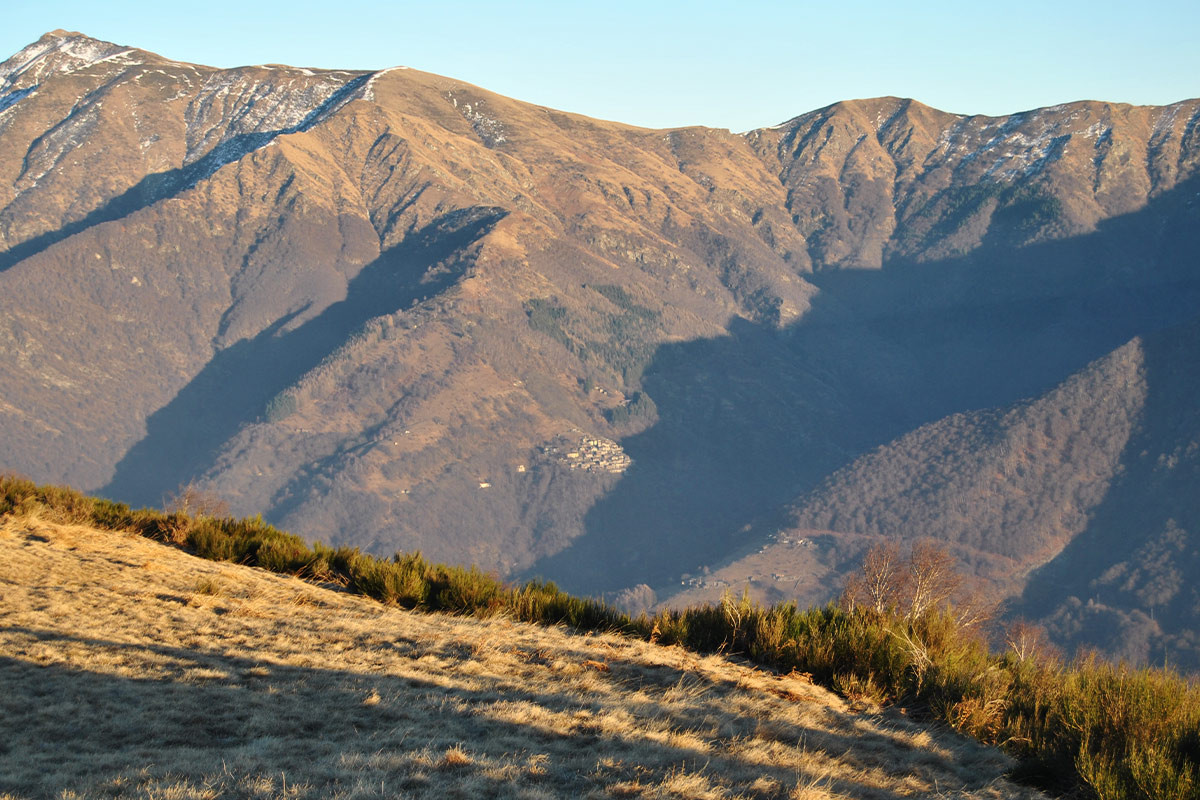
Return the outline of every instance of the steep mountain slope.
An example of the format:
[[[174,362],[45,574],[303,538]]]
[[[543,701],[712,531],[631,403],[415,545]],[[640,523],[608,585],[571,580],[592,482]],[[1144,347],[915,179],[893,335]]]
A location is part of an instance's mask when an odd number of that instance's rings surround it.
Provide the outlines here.
[[[1119,475],[1094,511],[1085,533],[1073,539],[1057,557],[1032,576],[1013,612],[1045,618],[1050,631],[1069,646],[1097,646],[1135,662],[1164,663],[1200,668],[1200,645],[1195,624],[1200,604],[1200,548],[1196,542],[1200,526],[1195,500],[1200,473],[1200,415],[1196,404],[1198,376],[1195,367],[1200,357],[1200,321],[1149,337],[1143,346],[1148,391],[1139,421],[1122,454]]]
[[[1121,467],[1120,460],[1144,411],[1147,391],[1139,341],[1116,350],[1041,398],[1005,410],[957,414],[921,428],[841,469],[794,512],[798,528],[833,530],[911,539],[930,537],[1026,563],[1044,563],[1086,527],[1090,512],[1099,504]]]
[[[1200,100],[1153,108],[1083,102],[999,118],[961,117],[894,97],[841,103],[744,136],[705,128],[653,131],[561,113],[407,68],[364,73],[261,66],[217,71],[57,31],[0,65],[0,421],[4,467],[147,504],[189,481],[303,534],[388,552],[406,548],[512,575],[543,573],[580,592],[677,585],[681,574],[732,559],[787,522],[785,508],[860,455],[899,439],[926,453],[918,426],[1039,396],[1128,342],[1196,316],[1200,243]],[[990,554],[1053,554],[1085,529],[1079,517],[1115,474],[1060,453],[1055,497],[1087,496],[1030,534],[1021,515],[994,514]],[[975,433],[947,437],[946,467],[972,463]],[[996,584],[1019,589],[1025,561],[996,562]]]
[[[611,635],[582,635],[528,624],[407,612],[358,597],[240,566],[207,562],[139,537],[8,516],[0,524],[0,673],[6,690],[0,701],[8,725],[0,736],[0,791],[11,797],[106,796],[358,798],[483,796],[503,798],[586,797],[890,797],[950,789],[963,798],[1035,798],[1043,795],[1006,780],[1007,758],[943,729],[920,727],[897,712],[858,711],[801,676],[772,675],[721,656],[703,656]]]

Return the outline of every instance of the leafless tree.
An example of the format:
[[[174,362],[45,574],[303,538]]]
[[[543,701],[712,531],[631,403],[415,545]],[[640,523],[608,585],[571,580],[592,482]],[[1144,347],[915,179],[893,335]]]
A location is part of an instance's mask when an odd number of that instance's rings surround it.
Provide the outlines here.
[[[873,545],[864,556],[858,573],[849,577],[844,594],[844,602],[850,609],[860,604],[878,613],[883,613],[899,602],[903,588],[904,576],[898,544],[890,540],[884,540]]]
[[[946,602],[958,588],[961,579],[955,568],[956,561],[943,546],[931,540],[922,540],[913,544],[908,565],[909,608],[907,616],[913,619],[922,616],[929,610]]]
[[[1017,619],[1007,627],[1005,640],[1009,648],[1021,662],[1032,660],[1037,661],[1058,656],[1057,650],[1051,642],[1047,631],[1042,627],[1022,619]]]
[[[164,498],[164,505],[167,511],[195,516],[220,517],[225,517],[229,515],[230,511],[228,504],[214,493],[201,489],[193,482],[181,485],[175,492]]]
[[[859,572],[848,578],[842,601],[850,610],[859,605],[881,614],[894,609],[909,618],[916,618],[946,603],[959,589],[962,580],[956,568],[956,560],[943,545],[932,540],[922,540],[913,544],[907,559],[902,559],[900,547],[894,541],[884,540],[873,545],[864,556]],[[967,627],[985,619],[988,606],[973,601],[959,611],[960,621]]]
[[[981,629],[990,621],[996,617],[998,603],[977,588],[963,593],[960,587],[954,598],[954,614],[957,625],[962,629]]]

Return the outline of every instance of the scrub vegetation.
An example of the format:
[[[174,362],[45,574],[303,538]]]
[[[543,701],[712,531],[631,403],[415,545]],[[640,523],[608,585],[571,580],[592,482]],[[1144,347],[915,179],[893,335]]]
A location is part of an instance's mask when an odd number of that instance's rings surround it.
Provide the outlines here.
[[[597,601],[569,596],[545,581],[512,587],[478,570],[433,564],[414,553],[383,560],[352,549],[310,545],[255,518],[244,519],[143,510],[8,476],[0,484],[0,514],[11,520],[35,519],[59,526],[86,526],[133,533],[182,546],[199,557],[253,566],[340,587],[393,606],[514,622],[565,624],[582,633],[621,634],[623,640],[642,640],[673,653],[733,654],[780,675],[798,676],[833,689],[861,708],[895,707],[1003,748],[1018,759],[1013,775],[1055,793],[1097,798],[1185,798],[1200,792],[1200,690],[1193,681],[1165,669],[1132,669],[1085,655],[1068,662],[1056,656],[1033,626],[1017,625],[1007,631],[1004,653],[992,652],[976,620],[944,601],[954,573],[935,547],[914,548],[907,558],[897,551],[876,550],[864,561],[862,578],[840,603],[804,610],[788,604],[768,607],[729,595],[718,604],[633,618]],[[707,753],[695,765],[697,772],[666,774],[642,774],[621,759],[606,767],[633,789],[628,796],[664,794],[667,781],[700,781],[682,796],[809,796],[772,778],[757,791],[718,785],[725,775]],[[444,753],[426,753],[425,774],[453,769],[475,758],[466,744],[455,750],[451,742]],[[192,587],[197,597],[223,597],[240,578],[215,578]],[[604,673],[605,661],[589,657],[580,661],[597,664],[580,674]],[[682,675],[676,693],[689,694],[689,677]],[[837,779],[819,789],[836,795]]]

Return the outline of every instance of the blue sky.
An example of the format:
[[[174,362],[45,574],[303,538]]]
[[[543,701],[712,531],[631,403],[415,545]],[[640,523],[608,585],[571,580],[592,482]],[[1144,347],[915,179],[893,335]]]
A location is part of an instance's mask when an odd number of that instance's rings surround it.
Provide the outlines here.
[[[6,12],[0,35],[0,60],[54,28],[78,30],[94,37],[151,50],[174,59],[225,67],[261,63],[372,69],[402,64],[464,80],[522,100],[653,128],[700,124],[740,131],[776,123],[838,100],[886,95],[909,96],[947,111],[998,115],[1082,98],[1156,105],[1200,95],[1200,3],[1195,0],[1144,0],[1138,3],[1011,0],[999,3],[846,1],[842,2],[627,2],[473,2],[454,0],[378,4],[349,0],[282,2],[211,0],[200,3],[46,0],[14,3]]]

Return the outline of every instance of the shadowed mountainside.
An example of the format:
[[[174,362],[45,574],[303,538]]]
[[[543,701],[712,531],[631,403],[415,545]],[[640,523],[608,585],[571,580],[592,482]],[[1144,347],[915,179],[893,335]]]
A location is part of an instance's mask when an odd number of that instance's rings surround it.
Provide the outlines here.
[[[148,433],[117,464],[115,477],[101,492],[143,505],[151,505],[207,467],[216,455],[216,446],[232,437],[246,421],[288,415],[296,403],[285,391],[351,339],[369,320],[410,307],[426,297],[437,294],[461,279],[469,264],[461,255],[503,215],[492,209],[470,209],[452,213],[411,236],[363,268],[348,285],[346,298],[327,306],[320,315],[289,329],[295,315],[280,319],[252,339],[244,339],[218,352],[210,362],[165,406],[147,420]]]
[[[1138,425],[1123,450],[1118,474],[1101,503],[1094,510],[1086,530],[1068,543],[1061,553],[1031,576],[1013,612],[1046,618],[1051,632],[1068,646],[1097,646],[1136,663],[1168,663],[1194,669],[1200,664],[1200,645],[1194,625],[1200,602],[1200,564],[1196,542],[1200,524],[1193,500],[1200,473],[1200,418],[1194,403],[1198,387],[1195,366],[1200,355],[1200,322],[1194,321],[1147,338],[1142,345],[1147,392]]]
[[[1086,528],[1089,513],[1121,470],[1117,459],[1141,419],[1146,390],[1139,357],[1122,345],[1139,334],[1194,317],[1200,292],[1189,253],[1198,245],[1190,184],[1140,213],[1144,219],[1113,219],[1089,236],[1028,247],[1014,254],[987,250],[970,259],[814,276],[821,291],[804,319],[781,332],[743,322],[726,337],[661,347],[642,381],[657,405],[658,423],[624,443],[635,465],[588,517],[589,536],[541,568],[574,589],[597,592],[608,588],[600,576],[620,573],[628,585],[644,582],[669,597],[671,578],[725,562],[729,553],[763,544],[761,517],[807,493],[782,527],[917,539],[928,536],[1012,560],[1003,581],[1023,574]],[[1123,270],[1134,247],[1154,255],[1161,268],[1134,276]],[[1151,222],[1161,224],[1160,239],[1131,243],[1128,236]],[[1032,403],[1011,404],[1042,394],[1079,369],[1086,373]],[[730,541],[719,533],[744,527],[747,536]],[[890,444],[846,467],[851,458],[893,440]],[[1085,264],[1071,258],[1079,251],[1096,254]],[[818,603],[833,589],[803,598]],[[858,547],[841,560],[856,562]],[[1087,280],[1066,270],[1087,270]]]

